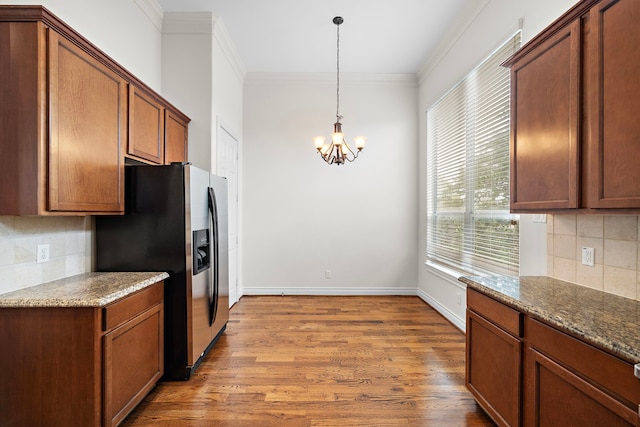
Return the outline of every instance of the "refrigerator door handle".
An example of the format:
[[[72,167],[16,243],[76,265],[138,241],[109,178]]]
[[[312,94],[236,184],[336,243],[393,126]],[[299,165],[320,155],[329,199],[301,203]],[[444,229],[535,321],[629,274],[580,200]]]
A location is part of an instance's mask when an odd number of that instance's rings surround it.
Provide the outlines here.
[[[212,283],[213,295],[209,295],[209,325],[212,326],[217,314],[218,305],[219,277],[219,244],[218,221],[217,202],[214,189],[210,186],[208,189],[208,200],[209,212],[212,225],[212,239],[210,239],[212,258],[212,269],[210,269],[212,276],[213,274]]]

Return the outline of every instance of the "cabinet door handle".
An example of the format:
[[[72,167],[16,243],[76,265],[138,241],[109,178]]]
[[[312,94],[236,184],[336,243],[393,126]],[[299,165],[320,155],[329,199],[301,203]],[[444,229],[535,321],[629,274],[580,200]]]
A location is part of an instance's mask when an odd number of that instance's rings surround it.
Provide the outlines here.
[[[640,363],[638,363],[634,365],[634,376],[639,379],[640,379]]]

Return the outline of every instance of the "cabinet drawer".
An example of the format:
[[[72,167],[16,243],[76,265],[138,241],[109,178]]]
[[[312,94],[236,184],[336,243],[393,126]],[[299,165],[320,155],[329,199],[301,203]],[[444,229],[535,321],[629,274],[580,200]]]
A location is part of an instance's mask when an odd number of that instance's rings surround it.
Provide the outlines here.
[[[162,281],[155,284],[117,301],[108,305],[103,308],[103,331],[108,331],[138,315],[153,306],[159,303],[163,300],[164,293],[163,288],[163,283]]]
[[[591,345],[585,343],[538,321],[527,318],[526,329],[529,347],[540,352],[586,381],[621,399],[626,406],[635,411],[640,400],[640,381],[634,375],[633,365]]]
[[[499,302],[472,289],[467,288],[467,304],[469,309],[482,316],[509,333],[517,337],[522,337],[523,328],[522,327],[522,313],[519,312]]]

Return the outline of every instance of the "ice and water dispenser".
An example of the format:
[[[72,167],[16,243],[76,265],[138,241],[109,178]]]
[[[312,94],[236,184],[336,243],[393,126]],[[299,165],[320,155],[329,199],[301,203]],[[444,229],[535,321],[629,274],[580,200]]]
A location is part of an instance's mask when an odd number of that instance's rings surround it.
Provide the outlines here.
[[[193,274],[195,275],[209,268],[210,266],[210,254],[209,229],[193,230]]]

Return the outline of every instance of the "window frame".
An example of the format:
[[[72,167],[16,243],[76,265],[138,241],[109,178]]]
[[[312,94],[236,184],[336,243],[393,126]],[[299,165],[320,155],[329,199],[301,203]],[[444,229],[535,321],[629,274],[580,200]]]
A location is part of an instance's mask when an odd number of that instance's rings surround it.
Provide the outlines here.
[[[446,271],[484,275],[491,274],[503,274],[517,276],[519,272],[519,215],[509,213],[509,143],[510,121],[510,87],[509,70],[498,65],[499,69],[494,68],[493,63],[503,64],[521,45],[522,35],[519,29],[479,63],[469,73],[429,107],[425,115],[427,124],[427,210],[426,263]],[[494,208],[478,209],[476,181],[485,174],[478,167],[478,147],[488,150],[495,149],[496,141],[500,142],[498,157],[489,157],[489,161],[499,161],[500,179],[494,189],[503,190],[495,200],[501,199]],[[455,174],[464,175],[463,185],[452,185],[450,193],[443,190],[443,181],[453,182],[462,180]],[[448,235],[445,221],[457,220],[457,227]],[[443,159],[433,161],[435,146],[446,148],[437,152]],[[477,226],[482,223],[486,226],[485,235],[480,236]],[[500,108],[489,112],[477,108],[488,106]],[[487,130],[482,126],[499,124],[496,130]],[[506,244],[508,249],[502,252],[495,242]],[[489,91],[482,86],[488,81]],[[440,132],[444,136],[436,136],[435,132]],[[446,200],[441,203],[439,194]],[[489,120],[482,122],[479,116]],[[457,244],[451,244],[455,236]],[[501,238],[494,240],[492,234]],[[454,204],[445,209],[447,203]]]

